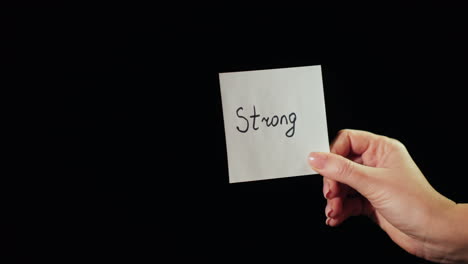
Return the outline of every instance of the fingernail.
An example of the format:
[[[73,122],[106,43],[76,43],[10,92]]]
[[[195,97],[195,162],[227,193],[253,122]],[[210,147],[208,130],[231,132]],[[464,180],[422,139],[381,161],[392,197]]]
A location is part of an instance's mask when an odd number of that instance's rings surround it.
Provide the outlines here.
[[[327,218],[325,223],[327,224],[325,225],[329,225],[330,218]]]
[[[313,169],[315,169],[319,170],[324,168],[325,164],[326,158],[324,153],[314,152],[313,152],[309,154],[309,163]]]
[[[331,194],[331,190],[330,190],[326,193],[325,197],[326,199],[330,199]]]
[[[327,217],[332,218],[333,209],[329,211],[327,215]]]
[[[324,187],[323,187],[324,189],[323,194],[325,198],[326,198],[329,192],[330,192],[329,185],[328,181],[324,181]]]

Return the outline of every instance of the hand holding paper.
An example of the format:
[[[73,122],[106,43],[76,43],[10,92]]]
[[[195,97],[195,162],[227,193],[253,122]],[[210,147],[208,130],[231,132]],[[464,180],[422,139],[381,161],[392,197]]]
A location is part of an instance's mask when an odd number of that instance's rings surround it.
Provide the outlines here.
[[[468,219],[468,204],[456,204],[436,191],[429,183],[414,162],[405,147],[398,141],[364,131],[350,130],[342,130],[338,135],[333,144],[330,153],[311,153],[309,158],[311,166],[324,176],[324,195],[327,200],[327,205],[325,211],[327,217],[326,224],[332,226],[337,226],[351,216],[356,215],[367,215],[372,219],[399,245],[410,253],[435,262],[452,263],[467,263],[468,259],[468,230],[464,225]]]

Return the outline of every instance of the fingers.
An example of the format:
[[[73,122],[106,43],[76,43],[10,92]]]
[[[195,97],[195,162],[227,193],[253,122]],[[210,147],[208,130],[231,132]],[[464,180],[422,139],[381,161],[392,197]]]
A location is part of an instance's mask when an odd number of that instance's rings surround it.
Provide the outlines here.
[[[325,199],[328,199],[329,191],[330,193],[330,187],[329,182],[324,176],[323,179],[323,195]]]
[[[323,192],[324,198],[329,199],[331,199],[340,196],[346,197],[349,193],[356,193],[356,191],[348,186],[348,185],[340,183],[336,181],[328,179],[325,177],[323,177]]]
[[[337,198],[329,199],[327,201],[327,205],[325,208],[325,214],[327,218],[333,218],[336,216],[341,214],[343,210],[343,200],[346,198],[342,197],[335,197]]]
[[[327,201],[326,214],[327,217],[326,224],[330,226],[337,226],[339,225],[351,216],[362,215],[360,214],[365,214],[365,205],[367,201],[361,196],[361,197],[348,198],[338,197]]]
[[[342,189],[341,184],[335,181],[323,177],[323,192],[324,198],[329,199],[336,197],[341,194]]]
[[[325,209],[325,213],[327,217],[326,223],[331,226],[335,226],[340,224],[352,215],[357,215],[363,213],[364,204],[368,203],[366,199],[361,196],[356,196],[348,197],[348,195],[355,195],[357,191],[366,195],[372,180],[372,175],[376,173],[376,169],[364,166],[365,162],[362,155],[366,153],[379,140],[380,136],[368,132],[356,130],[342,130],[338,134],[331,146],[331,153],[311,153],[309,157],[309,162],[312,168],[320,174],[324,176],[323,194],[327,201],[327,205]]]
[[[368,132],[364,131],[356,130],[345,129],[340,131],[331,146],[331,152],[342,156],[346,157],[351,154],[360,155],[364,153],[368,149],[372,142],[376,140],[379,136],[375,134]]]
[[[342,184],[333,180],[328,179],[324,178],[324,197],[330,199],[338,196],[339,195],[346,196],[346,193],[349,188],[350,190],[349,186],[345,185]],[[334,142],[332,143],[331,152],[340,155],[340,153],[336,153],[336,148],[332,147],[339,145],[342,140],[343,142],[342,138],[344,137],[345,131],[350,131],[345,133],[352,133],[352,131],[350,130],[341,130],[338,135]],[[362,164],[363,164],[363,160],[361,155],[351,154],[347,156],[347,158],[357,163]],[[357,131],[358,133],[362,131]],[[339,138],[338,143],[337,142],[337,138],[338,140]],[[355,192],[352,188],[351,190]]]
[[[373,175],[377,169],[364,166],[337,155],[335,154],[319,152],[314,152],[309,155],[309,163],[312,168],[323,176],[330,180],[338,181],[338,182],[346,184],[363,194],[367,193],[370,184],[368,183],[373,179],[368,175]],[[333,193],[335,187],[339,186],[331,182],[327,182],[328,186]]]

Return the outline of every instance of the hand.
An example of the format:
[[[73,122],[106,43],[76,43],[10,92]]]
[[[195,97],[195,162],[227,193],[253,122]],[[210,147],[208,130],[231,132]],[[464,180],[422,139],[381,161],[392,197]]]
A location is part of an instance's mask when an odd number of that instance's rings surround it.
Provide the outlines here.
[[[438,193],[429,183],[414,162],[403,144],[396,140],[362,131],[352,130],[341,130],[331,147],[331,153],[310,153],[309,162],[312,168],[324,177],[323,193],[328,202],[325,211],[327,216],[326,225],[337,226],[351,216],[358,215],[366,215],[376,222],[390,237],[397,244],[410,253],[434,261],[452,263],[463,260],[468,261],[468,234],[465,228],[458,227],[457,234],[451,234],[455,230],[454,224],[466,226],[468,207],[464,208]]]

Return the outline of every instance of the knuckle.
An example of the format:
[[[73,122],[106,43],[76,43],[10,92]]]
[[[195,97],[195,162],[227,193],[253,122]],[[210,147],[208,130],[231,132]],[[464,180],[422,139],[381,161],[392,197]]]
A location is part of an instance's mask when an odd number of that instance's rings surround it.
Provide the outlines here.
[[[343,163],[338,169],[339,170],[338,173],[340,175],[344,178],[348,178],[353,175],[354,169],[354,165],[351,161],[346,159]]]
[[[405,150],[406,150],[406,146],[400,141],[396,139],[392,139],[393,146],[394,144],[395,146],[396,147],[400,149]]]
[[[338,135],[345,133],[348,133],[346,132],[350,130],[346,129],[340,129],[337,134]]]
[[[400,141],[396,139],[388,137],[384,137],[386,145],[388,145],[392,150],[399,151],[405,151],[406,149],[405,145]]]
[[[351,132],[351,130],[349,129],[342,129],[338,131],[337,136],[338,137],[344,137],[348,136]]]

